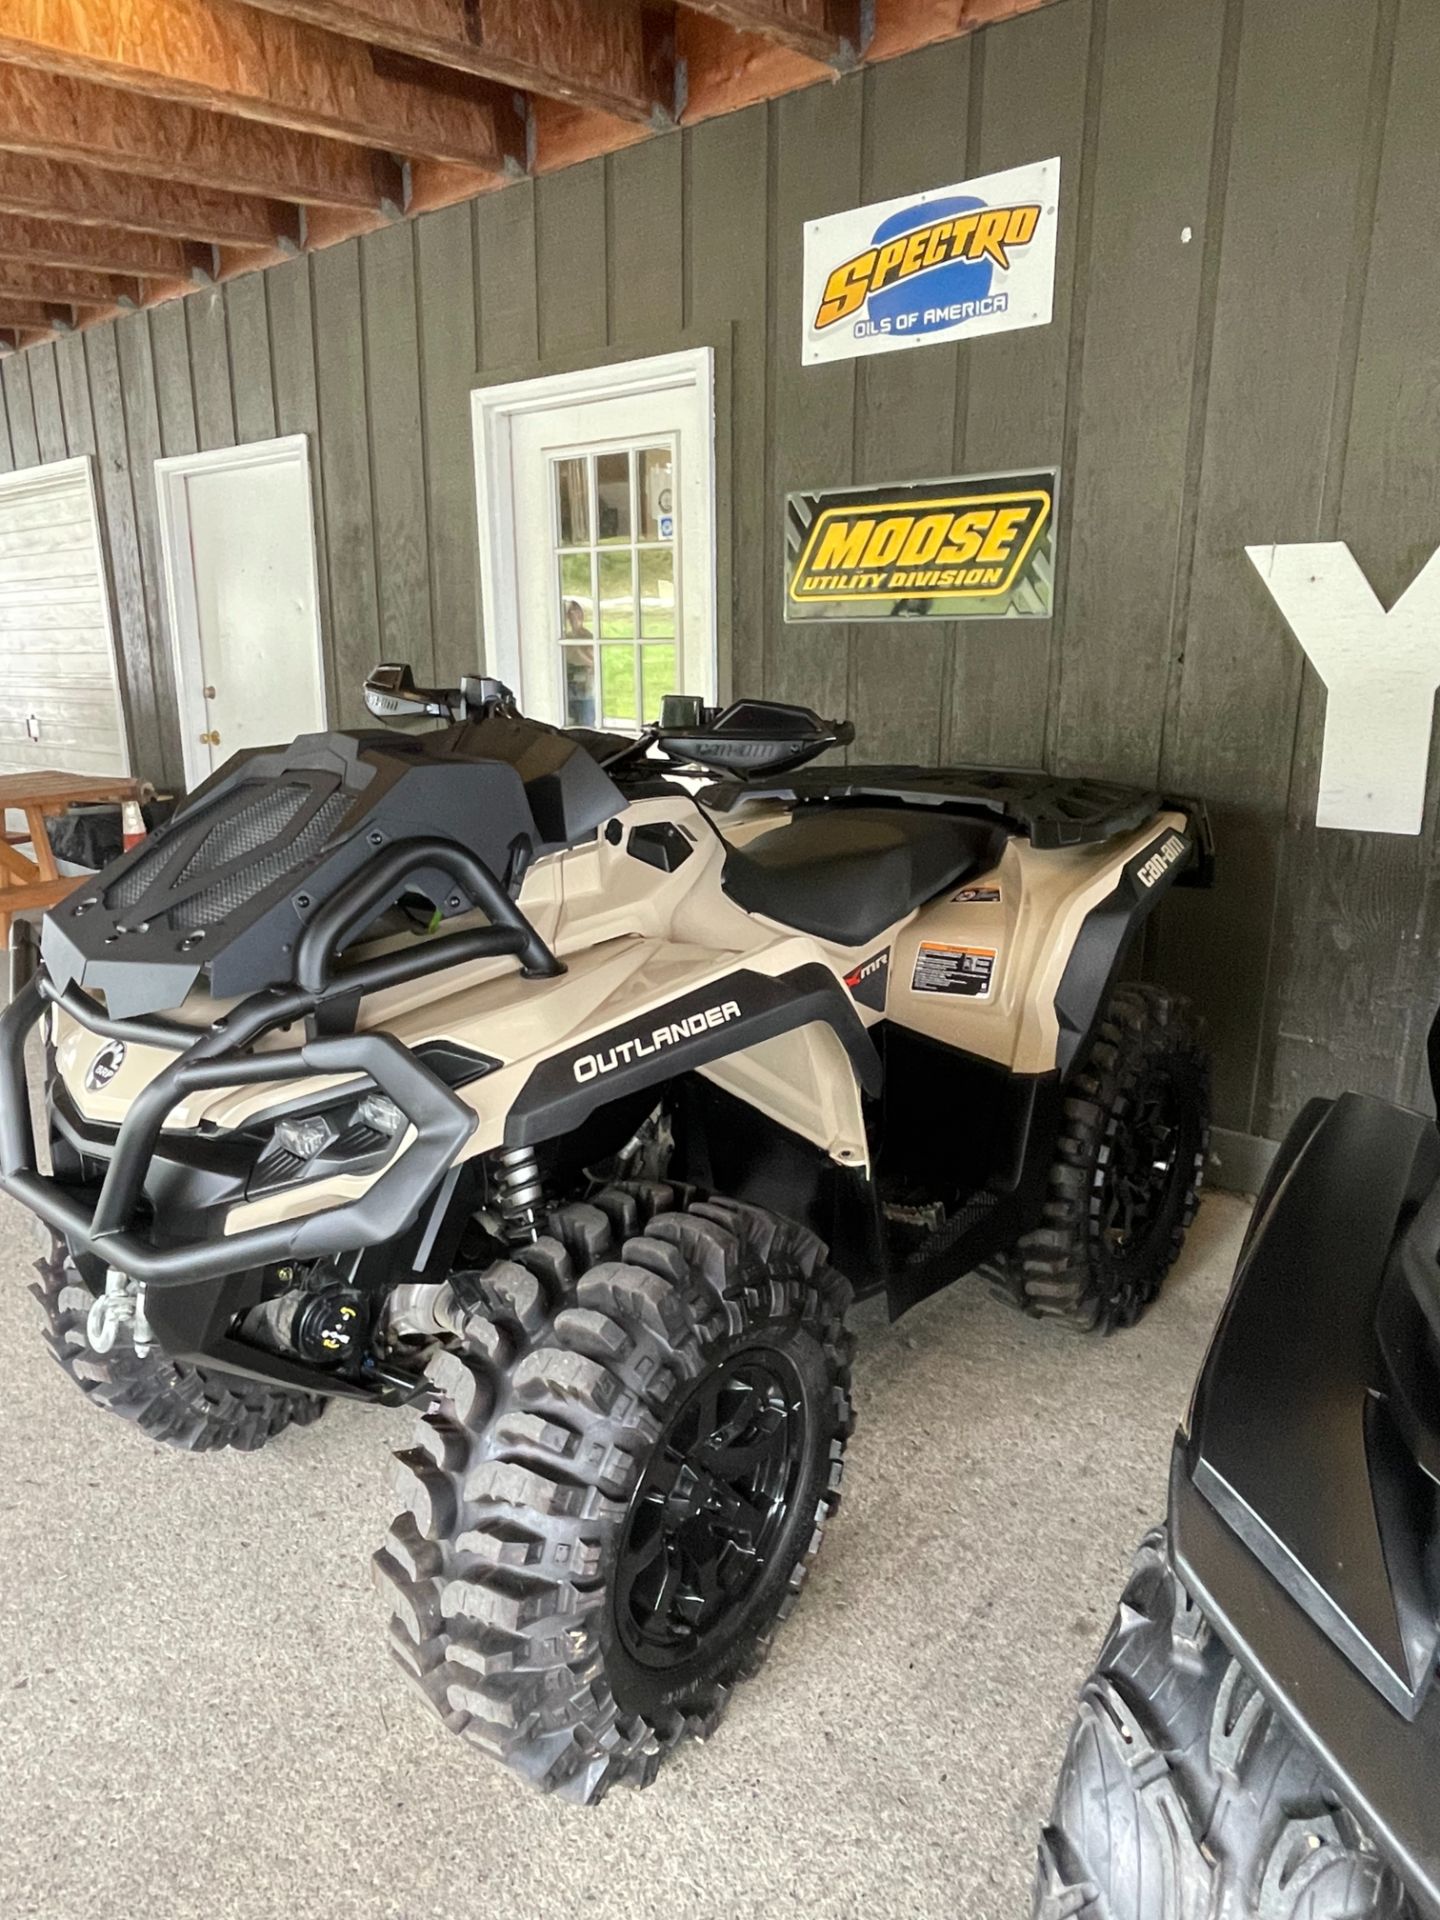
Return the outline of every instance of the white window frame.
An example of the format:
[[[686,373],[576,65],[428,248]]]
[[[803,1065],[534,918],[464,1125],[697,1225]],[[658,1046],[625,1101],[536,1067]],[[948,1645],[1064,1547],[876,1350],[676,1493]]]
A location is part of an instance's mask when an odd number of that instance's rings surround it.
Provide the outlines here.
[[[323,725],[328,725],[329,713],[308,435],[298,434],[240,446],[161,458],[154,462],[167,631],[178,705],[187,787],[209,777],[210,768],[194,752],[195,743],[208,724],[201,669],[198,607],[195,596],[188,507],[183,481],[191,476],[217,470],[238,471],[257,466],[295,465],[303,477],[311,533],[307,545],[314,624],[314,669]]]
[[[0,474],[0,492],[33,492],[53,488],[84,474],[91,530],[97,556],[102,614],[107,643],[107,659],[118,724],[122,764],[121,771],[126,776],[133,774],[133,760],[128,721],[119,670],[117,641],[113,613],[109,558],[100,518],[93,458],[88,454]]]
[[[704,596],[709,615],[712,684],[719,687],[717,578],[715,377],[713,349],[704,347],[474,389],[471,395],[472,423],[486,672],[524,693],[516,519],[511,481],[513,422],[523,415],[586,403],[688,388],[699,394],[703,436],[699,454],[707,480],[707,512],[699,529],[683,528],[682,566],[698,566],[704,574]]]

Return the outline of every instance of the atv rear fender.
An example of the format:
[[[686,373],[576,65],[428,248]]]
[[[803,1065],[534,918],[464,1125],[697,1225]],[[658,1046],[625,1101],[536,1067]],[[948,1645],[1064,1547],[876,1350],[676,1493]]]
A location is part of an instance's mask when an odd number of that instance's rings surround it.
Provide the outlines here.
[[[1435,1817],[1435,1781],[1440,1778],[1440,1689],[1434,1685],[1440,1626],[1440,1345],[1428,1318],[1440,1252],[1440,1137],[1430,1121],[1371,1098],[1348,1093],[1333,1102],[1315,1101],[1298,1118],[1265,1186],[1174,1457],[1171,1482],[1171,1548],[1182,1580],[1226,1641],[1337,1779],[1353,1809],[1398,1869],[1440,1915],[1440,1826]]]

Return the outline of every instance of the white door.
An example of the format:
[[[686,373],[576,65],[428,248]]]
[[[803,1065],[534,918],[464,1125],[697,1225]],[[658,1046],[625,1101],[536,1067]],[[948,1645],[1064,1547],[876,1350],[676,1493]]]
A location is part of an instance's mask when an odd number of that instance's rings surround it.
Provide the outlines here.
[[[685,691],[713,703],[717,693],[714,593],[714,473],[711,356],[704,350],[475,392],[474,407],[488,669],[512,687],[527,714],[555,723],[633,732],[656,718],[665,694]]]
[[[98,775],[131,772],[119,691],[109,600],[90,461],[84,457],[0,475],[0,773],[46,768]],[[139,768],[140,775],[157,777],[155,768]]]
[[[272,746],[325,727],[324,679],[307,442],[303,435],[217,452],[171,458],[156,462],[163,561],[188,786],[193,788],[239,749]]]

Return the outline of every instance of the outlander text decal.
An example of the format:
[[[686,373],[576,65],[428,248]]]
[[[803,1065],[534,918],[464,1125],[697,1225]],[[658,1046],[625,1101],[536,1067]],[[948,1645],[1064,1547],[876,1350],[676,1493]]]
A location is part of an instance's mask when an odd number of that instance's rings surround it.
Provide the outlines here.
[[[737,1002],[730,1000],[705,1009],[683,1019],[652,1029],[648,1036],[640,1034],[618,1041],[603,1051],[582,1055],[573,1062],[574,1079],[580,1084],[673,1046],[741,1017],[741,1010]]]

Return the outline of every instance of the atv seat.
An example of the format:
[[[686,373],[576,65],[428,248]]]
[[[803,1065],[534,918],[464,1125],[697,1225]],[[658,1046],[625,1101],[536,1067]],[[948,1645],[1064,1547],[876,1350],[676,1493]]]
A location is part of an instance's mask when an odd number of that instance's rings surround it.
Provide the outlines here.
[[[787,823],[726,854],[723,889],[743,909],[843,946],[861,946],[950,885],[996,864],[1008,836],[995,821],[917,809],[836,806],[807,809]]]

